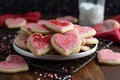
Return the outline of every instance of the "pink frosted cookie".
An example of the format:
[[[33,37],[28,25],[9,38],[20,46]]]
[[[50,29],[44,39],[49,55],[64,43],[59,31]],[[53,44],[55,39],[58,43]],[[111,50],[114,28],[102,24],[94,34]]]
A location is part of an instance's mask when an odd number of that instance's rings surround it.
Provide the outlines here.
[[[28,69],[28,64],[26,62],[24,58],[18,55],[9,55],[6,59],[6,61],[1,61],[0,64],[0,72],[5,73],[15,73],[19,72],[28,71],[29,67]]]
[[[74,27],[78,30],[79,34],[83,37],[90,37],[95,35],[96,33],[95,29],[91,27],[85,26],[75,25]]]
[[[32,27],[31,26],[31,30],[32,32],[36,32],[37,34],[37,32],[43,34],[48,34],[52,32],[52,30],[51,30],[48,28],[47,28],[45,24],[46,24],[47,20],[39,20],[36,26]]]
[[[119,22],[116,22],[118,21],[111,19],[107,19],[109,20],[105,20],[102,24],[99,29],[99,32],[109,32],[114,30],[120,28],[120,26]]]
[[[28,49],[27,44],[27,38],[30,36],[26,34],[18,34],[14,40],[14,43],[19,47],[23,49]]]
[[[97,55],[99,63],[105,64],[114,65],[120,64],[120,53],[114,52],[112,50],[108,49],[102,49],[96,53],[99,53]]]
[[[77,18],[76,18],[72,16],[65,16],[63,17],[59,17],[55,19],[60,20],[65,20],[73,23],[77,23],[78,22]]]
[[[54,49],[59,53],[64,56],[67,56],[71,54],[79,51],[80,49],[81,44],[81,40],[79,34],[76,29],[72,29],[74,30],[69,31],[64,34],[57,33],[52,36],[51,38],[51,42]]]
[[[46,54],[49,50],[50,52],[51,45],[50,41],[51,37],[51,35],[49,35],[43,36],[42,34],[38,33],[34,33],[30,35],[27,41],[27,44],[30,51],[36,56],[40,56]]]
[[[25,26],[21,27],[21,32],[31,35],[29,34],[32,34],[31,27],[37,26],[37,24],[35,23],[27,23]]]
[[[22,18],[15,18],[17,19],[11,18],[7,18],[5,21],[6,26],[11,29],[12,28],[19,28],[25,25],[26,25],[27,22],[26,19]]]
[[[84,37],[86,44],[95,44],[99,43],[98,39],[93,37],[86,37],[85,39]]]
[[[46,27],[47,27],[52,30],[56,32],[63,33],[67,32],[68,31],[73,29],[74,27],[74,25],[70,22],[62,20],[48,20],[47,24],[46,22]]]

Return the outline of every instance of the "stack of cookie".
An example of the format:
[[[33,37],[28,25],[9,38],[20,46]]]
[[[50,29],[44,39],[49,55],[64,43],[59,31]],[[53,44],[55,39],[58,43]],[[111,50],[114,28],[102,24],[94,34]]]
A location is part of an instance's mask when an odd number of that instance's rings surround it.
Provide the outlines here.
[[[90,50],[90,45],[93,44],[97,44],[98,42],[98,40],[97,39],[93,37],[96,33],[96,31],[91,27],[86,26],[82,26],[74,24],[71,22],[64,20],[57,20],[53,19],[55,20],[41,20],[36,23],[27,23],[25,26],[21,27],[20,32],[14,40],[14,43],[19,47],[23,49],[31,51],[36,57],[49,53],[56,51],[55,52],[54,54],[56,54],[56,52],[64,56],[69,56],[69,55],[77,53],[81,51],[85,51]]]

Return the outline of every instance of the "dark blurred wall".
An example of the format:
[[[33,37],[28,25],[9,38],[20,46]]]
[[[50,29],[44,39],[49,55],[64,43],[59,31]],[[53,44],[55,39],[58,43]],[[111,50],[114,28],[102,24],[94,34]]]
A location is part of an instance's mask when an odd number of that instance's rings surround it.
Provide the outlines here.
[[[40,11],[42,14],[47,15],[52,15],[50,14],[55,15],[76,15],[74,14],[78,15],[78,0],[0,0],[0,14],[11,13],[23,13],[31,11]],[[120,0],[106,0],[106,3],[105,14],[113,15],[120,14]]]

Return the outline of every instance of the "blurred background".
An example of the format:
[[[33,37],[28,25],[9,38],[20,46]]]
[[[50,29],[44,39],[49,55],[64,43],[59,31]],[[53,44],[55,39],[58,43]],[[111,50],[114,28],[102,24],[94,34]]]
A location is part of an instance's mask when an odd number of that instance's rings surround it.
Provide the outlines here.
[[[39,11],[43,14],[41,15],[54,15],[58,16],[63,15],[69,15],[78,16],[79,11],[78,10],[78,0],[0,0],[0,14],[13,13],[25,13],[31,11]],[[105,5],[105,15],[115,15],[120,14],[120,0],[106,0]]]

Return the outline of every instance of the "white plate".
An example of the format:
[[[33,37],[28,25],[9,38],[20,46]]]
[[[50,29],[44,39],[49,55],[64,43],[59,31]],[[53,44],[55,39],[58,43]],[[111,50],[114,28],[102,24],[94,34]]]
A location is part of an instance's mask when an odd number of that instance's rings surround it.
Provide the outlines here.
[[[97,49],[98,44],[97,44],[91,49],[85,52],[81,52],[76,54],[68,55],[70,56],[65,57],[61,55],[54,55],[46,54],[39,57],[33,56],[35,55],[30,52],[22,49],[17,46],[13,43],[13,47],[15,51],[24,56],[25,56],[37,59],[48,60],[68,60],[80,58],[87,56],[94,53]]]

